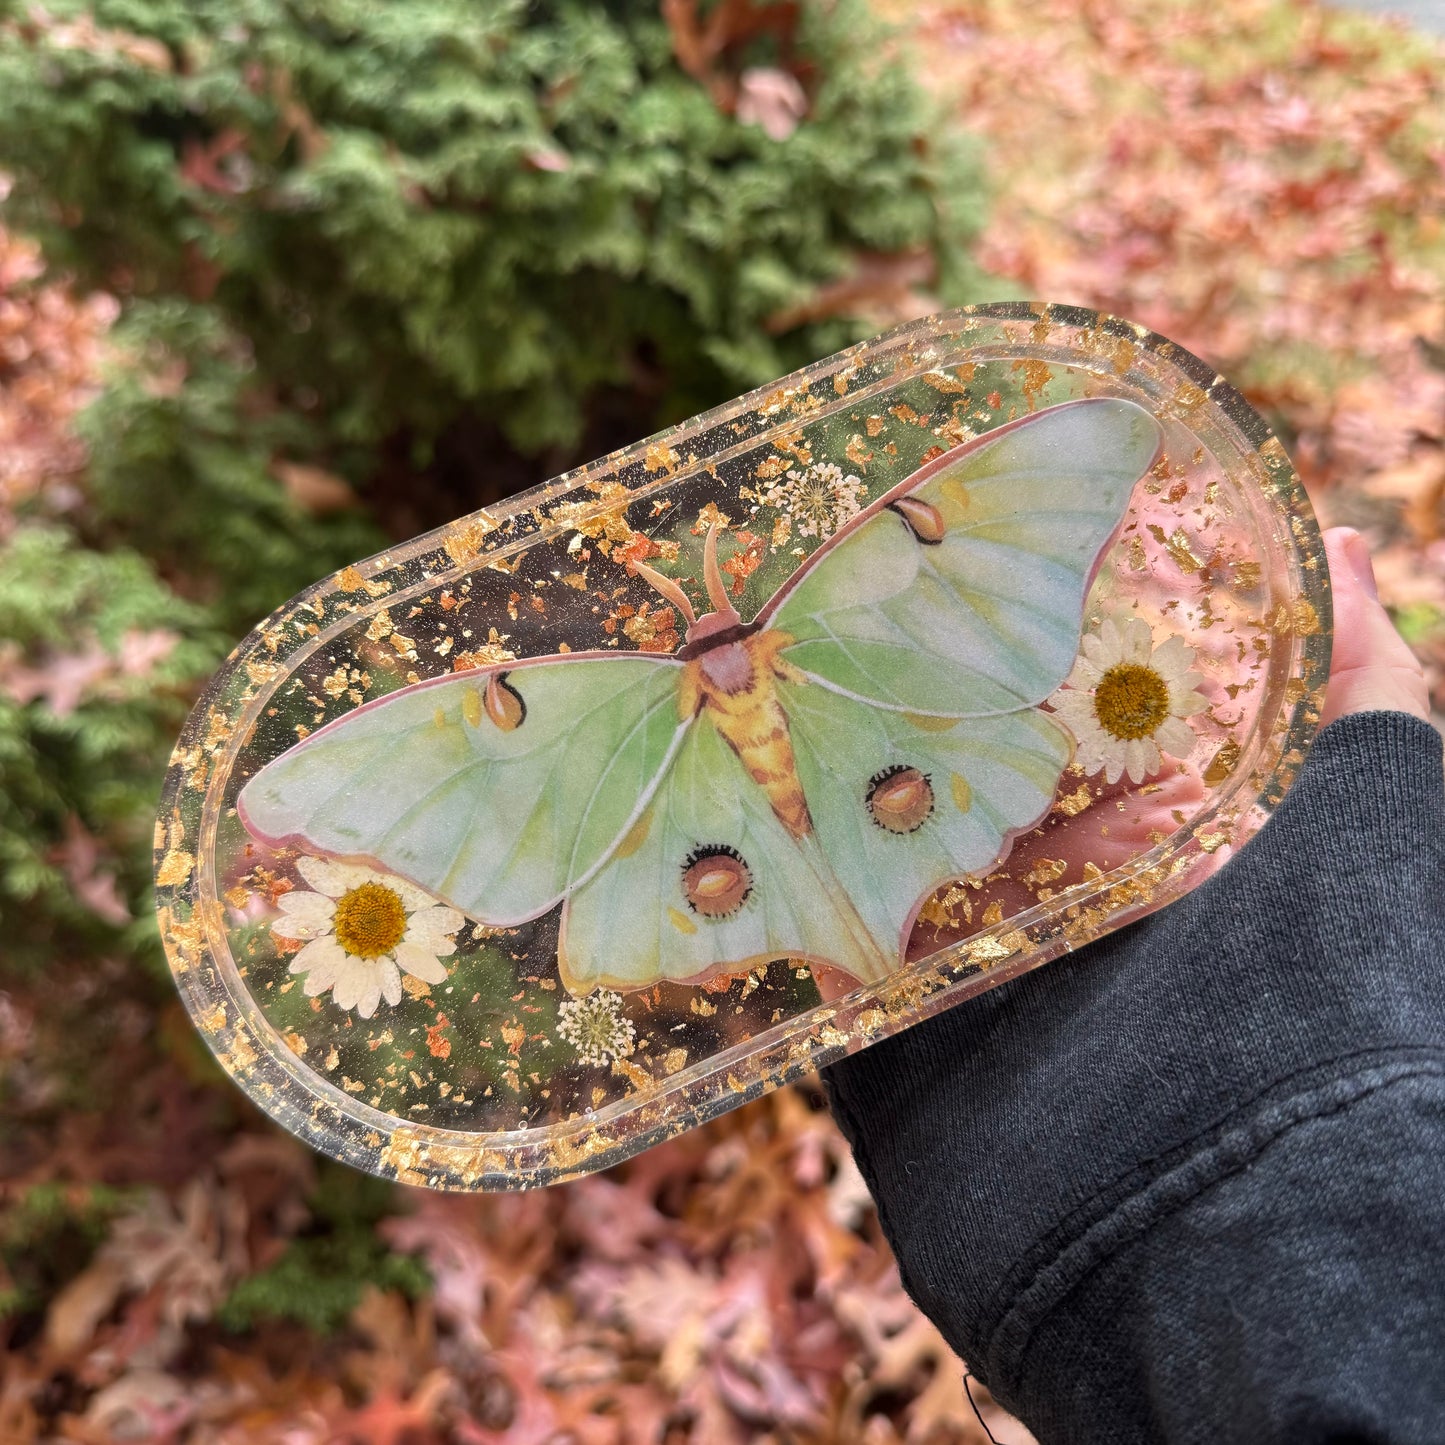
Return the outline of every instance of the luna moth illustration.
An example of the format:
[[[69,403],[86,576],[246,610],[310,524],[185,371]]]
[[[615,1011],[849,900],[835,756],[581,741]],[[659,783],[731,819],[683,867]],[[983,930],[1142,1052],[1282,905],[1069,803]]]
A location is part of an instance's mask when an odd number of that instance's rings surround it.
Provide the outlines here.
[[[1068,675],[1078,649],[1086,597],[1102,555],[1119,532],[1134,486],[1158,456],[1162,431],[1147,411],[1128,401],[1100,397],[1051,407],[942,454],[875,501],[822,545],[747,623],[734,608],[719,574],[715,527],[704,544],[704,582],[713,610],[697,616],[681,586],[641,563],[636,569],[688,622],[684,646],[674,655],[592,651],[523,659],[420,682],[356,709],[272,760],[241,791],[238,813],[253,837],[389,869],[488,926],[517,926],[562,905],[557,964],[571,992],[697,981],[785,957],[831,966],[870,983],[899,968],[920,907],[945,882],[991,869],[1046,814],[1073,748],[1068,731],[1041,705]]]

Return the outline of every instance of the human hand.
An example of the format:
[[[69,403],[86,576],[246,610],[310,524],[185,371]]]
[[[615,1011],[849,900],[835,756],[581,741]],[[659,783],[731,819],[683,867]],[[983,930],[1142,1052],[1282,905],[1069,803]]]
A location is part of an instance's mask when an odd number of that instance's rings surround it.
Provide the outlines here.
[[[1348,714],[1376,710],[1401,711],[1430,722],[1429,693],[1421,664],[1401,637],[1379,601],[1368,547],[1359,531],[1338,526],[1323,533],[1332,586],[1334,617],[1333,655],[1321,725]]]

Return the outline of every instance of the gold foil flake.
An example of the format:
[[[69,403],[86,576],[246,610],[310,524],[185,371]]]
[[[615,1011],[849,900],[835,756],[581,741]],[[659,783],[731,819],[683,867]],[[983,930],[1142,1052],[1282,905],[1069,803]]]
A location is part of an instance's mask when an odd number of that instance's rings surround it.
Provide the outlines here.
[[[688,1049],[680,1047],[676,1047],[669,1050],[663,1055],[662,1062],[663,1072],[668,1076],[678,1073],[686,1066],[688,1059]]]
[[[308,1041],[299,1033],[293,1030],[285,1032],[282,1036],[288,1048],[299,1057],[304,1056],[308,1050]]]
[[[657,1082],[649,1072],[626,1057],[614,1057],[611,1062],[611,1071],[613,1075],[626,1078],[636,1091],[643,1092],[654,1090],[657,1086]]]
[[[1188,412],[1196,409],[1207,400],[1207,393],[1192,382],[1185,382],[1176,389],[1172,398],[1173,405],[1181,412]]]
[[[889,408],[889,413],[901,422],[908,424],[926,424],[926,419],[921,417],[913,408],[904,402]]]
[[[339,590],[348,594],[362,589],[363,585],[362,575],[356,566],[352,565],[344,568],[337,574],[336,582]]]
[[[813,460],[813,453],[802,429],[795,429],[775,436],[771,444],[776,450],[788,453],[800,464],[804,466],[810,465]]]
[[[204,1031],[213,1033],[218,1032],[225,1027],[227,1020],[227,1011],[224,1003],[218,1002],[198,1016],[198,1024]]]
[[[230,740],[234,727],[234,722],[218,709],[214,708],[209,713],[205,738],[203,745],[207,751],[214,752],[220,749]]]
[[[949,448],[957,447],[974,438],[977,433],[958,417],[956,409],[954,414],[934,429],[934,434],[946,442]]]
[[[718,1006],[701,997],[695,995],[690,1001],[689,1007],[691,1012],[703,1017],[709,1017],[716,1014]]]
[[[987,905],[982,916],[982,925],[987,928],[996,926],[1003,921],[1003,907],[1001,902],[996,900]]]
[[[1182,528],[1176,528],[1167,538],[1161,526],[1149,524],[1147,529],[1166,550],[1179,568],[1187,574],[1198,573],[1206,564],[1196,553],[1190,539]]]
[[[1203,772],[1203,781],[1210,786],[1218,786],[1226,781],[1238,764],[1241,754],[1241,745],[1232,738],[1225,741],[1216,752]]]
[[[238,1028],[231,1037],[231,1047],[229,1051],[218,1055],[219,1060],[228,1071],[234,1074],[244,1074],[252,1068],[258,1056],[257,1052],[245,1030]]]
[[[998,939],[990,938],[982,938],[968,943],[965,947],[966,956],[970,964],[983,969],[987,969],[1012,955],[1013,950]]]
[[[885,430],[886,423],[882,415],[873,414],[866,417],[865,422],[865,428],[868,438],[876,438]]]
[[[675,450],[663,443],[654,443],[646,449],[644,456],[644,466],[649,471],[670,475],[679,467],[680,459]]]
[[[866,470],[867,464],[874,459],[874,452],[868,448],[861,434],[853,433],[845,449],[845,458],[854,465]]]
[[[1215,852],[1228,841],[1228,835],[1223,832],[1206,832],[1196,832],[1197,841],[1204,852],[1211,854]]]
[[[924,901],[919,913],[919,921],[940,930],[958,928],[960,911],[964,922],[972,921],[972,903],[967,894],[967,890],[960,886],[953,886],[944,893],[936,893]]]
[[[699,510],[696,520],[690,529],[693,535],[704,535],[713,525],[725,530],[730,524],[730,519],[727,514],[721,512],[715,502],[709,501]]]
[[[1310,636],[1318,634],[1322,629],[1317,610],[1308,599],[1301,598],[1296,600],[1291,615],[1294,629],[1300,636]]]
[[[629,543],[635,534],[626,520],[625,512],[632,499],[632,492],[619,482],[593,485],[598,501],[582,500],[557,504],[542,521],[545,526],[573,530],[586,538],[596,541],[604,555],[609,555],[613,545]]]
[[[518,654],[504,645],[509,639],[510,634],[500,634],[495,627],[490,627],[486,642],[458,653],[452,660],[452,672],[460,672],[476,668],[492,666],[515,659]]]
[[[368,641],[377,642],[382,640],[389,636],[394,629],[392,620],[388,609],[383,608],[375,614],[366,630],[365,636]]]
[[[888,1015],[893,1018],[905,1015],[916,1009],[940,982],[935,973],[926,976],[910,971],[887,984],[880,996],[880,1001]]]
[[[451,530],[443,541],[443,548],[453,563],[460,567],[472,562],[480,555],[484,539],[500,525],[487,515],[483,514]]]
[[[1053,380],[1054,374],[1053,368],[1048,362],[1035,358],[1028,358],[1012,362],[1012,369],[1019,373],[1021,386],[1025,395],[1031,402],[1035,400],[1040,392]]]
[[[1059,880],[1067,870],[1066,860],[1041,858],[1034,865],[1024,876],[1022,882],[1029,888],[1036,889]]]
[[[962,380],[958,380],[941,371],[934,370],[923,373],[922,380],[932,388],[944,394],[968,396],[968,389]],[[970,380],[975,368],[971,365],[959,369],[960,375],[966,370],[969,374]]]
[[[188,880],[196,863],[195,856],[190,852],[178,849],[172,849],[164,857],[156,875],[157,886],[168,887],[180,886]]]
[[[1075,817],[1089,808],[1094,800],[1091,788],[1086,782],[1070,793],[1061,795],[1056,798],[1052,810],[1066,817]]]

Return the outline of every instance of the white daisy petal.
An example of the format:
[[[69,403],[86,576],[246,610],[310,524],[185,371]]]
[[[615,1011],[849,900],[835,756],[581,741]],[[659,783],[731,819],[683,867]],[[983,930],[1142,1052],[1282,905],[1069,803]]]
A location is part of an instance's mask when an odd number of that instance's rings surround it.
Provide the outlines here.
[[[395,892],[402,902],[404,908],[409,914],[429,910],[437,904],[434,896],[417,885],[395,875],[379,875],[376,880]]]
[[[1125,744],[1125,770],[1131,782],[1137,784],[1143,782],[1147,772],[1147,755],[1144,740],[1132,739]]]
[[[361,1018],[368,1019],[374,1015],[381,999],[382,991],[382,970],[374,961],[372,966],[368,969],[364,980],[361,994],[356,1004],[356,1012]]]
[[[1062,691],[1049,699],[1052,708],[1072,724],[1076,719],[1080,724],[1095,726],[1092,696],[1083,691]]]
[[[1155,731],[1154,738],[1160,748],[1177,758],[1187,758],[1192,752],[1197,741],[1194,731],[1178,717],[1170,717]]]
[[[404,941],[416,944],[436,954],[448,954],[454,951],[455,944],[450,935],[454,934],[465,924],[465,916],[450,907],[436,906],[414,914],[409,919]]]
[[[294,890],[279,895],[277,905],[282,913],[297,919],[317,919],[324,923],[329,922],[335,912],[335,901],[323,894],[302,890]]]
[[[332,924],[329,917],[314,921],[309,919],[283,916],[274,920],[270,925],[272,934],[279,938],[298,941],[316,938],[331,932]]]
[[[337,970],[345,961],[346,955],[333,938],[328,936],[308,942],[291,960],[288,970],[293,974],[310,973],[314,976],[319,973],[325,973],[326,982],[320,985],[322,989],[328,987]]]
[[[334,899],[366,882],[373,881],[386,882],[385,875],[379,875],[372,869],[361,865],[341,863],[335,860],[311,856],[304,856],[297,859],[297,869],[311,887]]]
[[[1116,649],[1107,646],[1101,636],[1089,634],[1082,639],[1081,647],[1083,658],[1101,671],[1117,662]]]
[[[409,974],[429,984],[438,985],[447,981],[447,971],[435,955],[416,944],[404,941],[397,948],[394,955],[397,966]]]
[[[1177,717],[1186,717],[1193,716],[1207,709],[1209,705],[1208,700],[1201,694],[1196,691],[1182,691],[1177,692],[1171,687],[1170,694],[1170,712]]]
[[[401,1002],[402,990],[400,974],[395,963],[390,959],[382,959],[380,971],[380,984],[382,995],[390,1005],[395,1006]]]
[[[1176,682],[1187,671],[1195,656],[1194,650],[1186,646],[1182,638],[1173,634],[1154,653],[1152,659],[1146,659],[1151,667],[1168,683]]]
[[[333,1000],[339,1007],[349,1010],[353,1007],[360,996],[364,985],[364,977],[367,966],[364,961],[348,955],[343,964],[338,970],[332,992]]]
[[[1102,676],[1102,668],[1081,655],[1076,660],[1067,680],[1067,686],[1076,689],[1087,689],[1096,686]]]
[[[1147,622],[1139,618],[1132,618],[1126,623],[1121,654],[1122,660],[1137,664],[1148,664],[1150,660],[1152,639],[1152,633]]]

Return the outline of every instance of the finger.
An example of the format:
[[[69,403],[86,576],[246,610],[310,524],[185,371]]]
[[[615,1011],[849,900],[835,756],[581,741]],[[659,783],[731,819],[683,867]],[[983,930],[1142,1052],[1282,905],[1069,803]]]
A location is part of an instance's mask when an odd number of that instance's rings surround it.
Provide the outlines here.
[[[1377,596],[1373,570],[1366,541],[1356,530],[1339,526],[1323,534],[1333,594],[1334,633],[1331,671],[1321,725],[1352,713],[1376,710],[1399,710],[1430,721],[1429,695],[1421,664],[1398,633]]]

